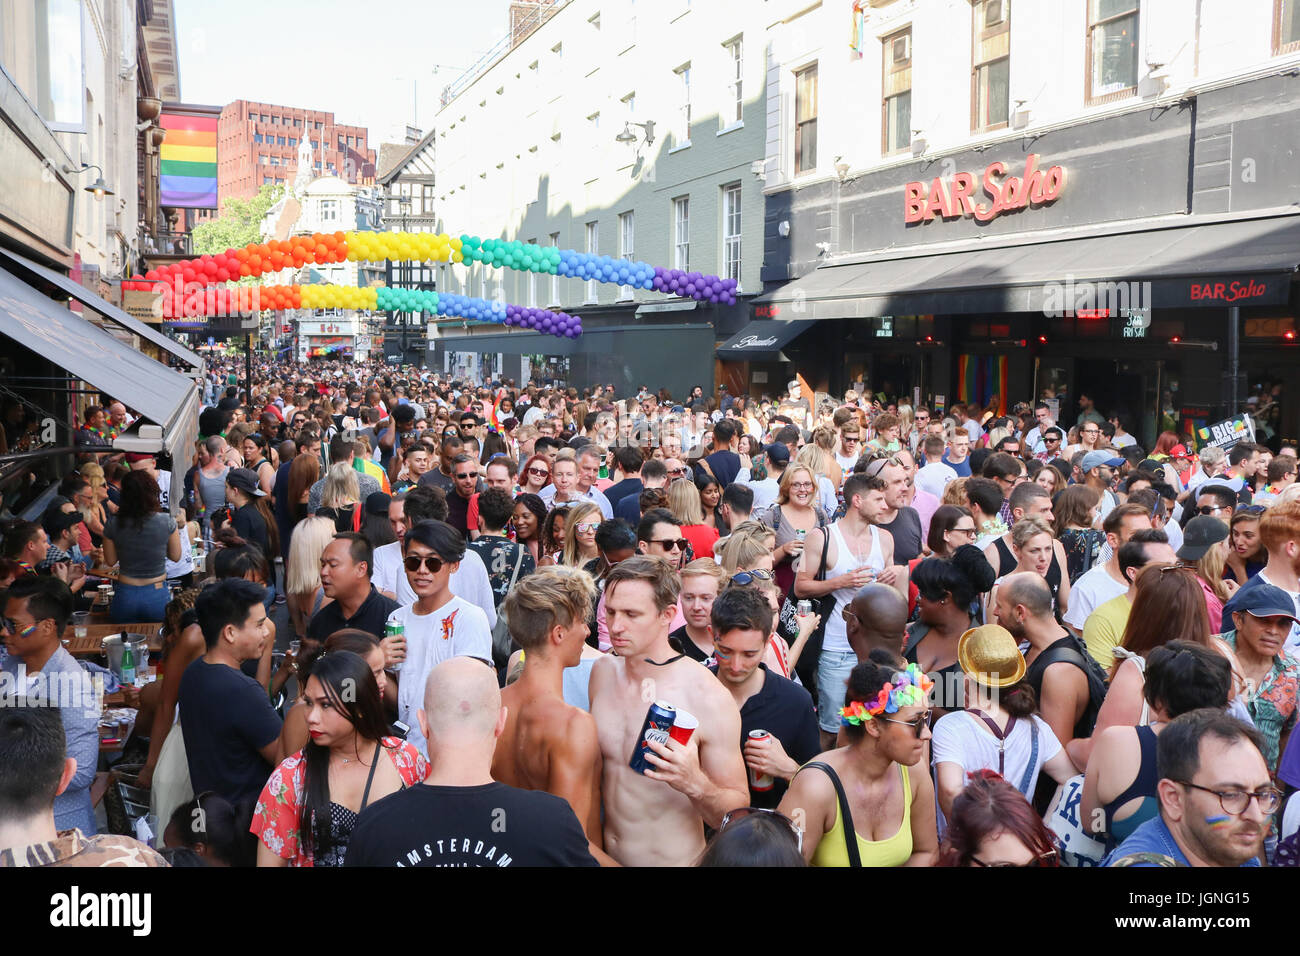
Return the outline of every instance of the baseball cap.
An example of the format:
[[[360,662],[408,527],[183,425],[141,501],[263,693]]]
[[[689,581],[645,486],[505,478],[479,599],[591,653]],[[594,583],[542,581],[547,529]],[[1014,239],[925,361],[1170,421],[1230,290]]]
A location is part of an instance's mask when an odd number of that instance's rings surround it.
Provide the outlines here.
[[[774,442],[764,448],[768,460],[774,463],[787,463],[790,459],[789,449],[786,445],[779,442]]]
[[[246,468],[235,468],[228,471],[226,478],[227,484],[248,494],[259,497],[267,495],[260,489],[257,474],[250,469]]]
[[[1184,542],[1177,552],[1178,560],[1186,562],[1194,562],[1199,560],[1211,547],[1227,538],[1229,534],[1229,528],[1226,523],[1210,515],[1198,515],[1190,520],[1184,528]]]
[[[1081,470],[1086,473],[1099,466],[1118,467],[1126,461],[1121,457],[1114,457],[1110,453],[1102,451],[1095,451],[1085,454],[1081,464]]]
[[[153,459],[155,457],[153,454],[145,453],[127,453],[125,458],[128,463],[137,463]]]
[[[1300,624],[1292,599],[1288,593],[1275,585],[1263,584],[1257,586],[1243,589],[1230,604],[1236,605],[1229,609],[1234,612],[1239,611],[1249,613],[1256,617],[1284,617]]]
[[[47,534],[54,536],[75,525],[83,522],[83,517],[77,512],[62,512],[57,505],[46,510],[42,517],[42,525]]]
[[[1168,453],[1168,457],[1173,458],[1184,458],[1195,457],[1194,453],[1188,450],[1184,444],[1178,444],[1169,449]]]
[[[377,491],[370,494],[365,501],[365,509],[366,513],[382,516],[387,516],[389,506],[391,502],[391,496],[381,491]]]

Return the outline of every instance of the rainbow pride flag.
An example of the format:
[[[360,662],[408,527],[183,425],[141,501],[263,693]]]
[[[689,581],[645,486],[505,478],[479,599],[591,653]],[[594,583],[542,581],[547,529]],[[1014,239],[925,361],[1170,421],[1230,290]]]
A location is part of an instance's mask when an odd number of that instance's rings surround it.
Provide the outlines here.
[[[959,400],[969,406],[982,408],[992,399],[998,400],[998,414],[1005,414],[1007,407],[1007,356],[978,356],[960,355],[957,380]]]
[[[160,205],[183,208],[216,208],[218,204],[217,155],[217,117],[164,113],[159,118],[159,125],[168,132],[160,151]]]

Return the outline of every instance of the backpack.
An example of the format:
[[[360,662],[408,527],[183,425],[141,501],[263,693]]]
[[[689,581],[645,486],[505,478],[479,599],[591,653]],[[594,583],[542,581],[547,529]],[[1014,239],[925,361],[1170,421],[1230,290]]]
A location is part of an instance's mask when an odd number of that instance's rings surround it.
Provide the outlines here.
[[[1081,737],[1091,737],[1098,713],[1106,695],[1107,687],[1106,675],[1099,664],[1089,655],[1081,639],[1072,634],[1068,634],[1073,646],[1051,648],[1037,657],[1032,666],[1043,674],[1053,664],[1061,662],[1071,663],[1083,670],[1088,681],[1089,693],[1089,703],[1077,726]],[[1041,678],[1038,685],[1041,690]]]

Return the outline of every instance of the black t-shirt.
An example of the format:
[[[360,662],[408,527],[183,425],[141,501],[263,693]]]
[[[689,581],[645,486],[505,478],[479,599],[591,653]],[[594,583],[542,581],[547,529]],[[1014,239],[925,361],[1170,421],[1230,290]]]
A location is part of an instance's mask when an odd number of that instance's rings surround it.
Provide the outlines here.
[[[905,506],[899,509],[894,521],[887,525],[881,523],[880,528],[891,533],[894,545],[893,558],[894,564],[899,565],[909,562],[920,555],[922,551],[922,531],[919,515],[914,508]]]
[[[468,540],[467,512],[470,500],[463,497],[453,489],[447,492],[446,499],[448,510],[448,515],[446,522],[459,531]]]
[[[616,508],[618,502],[628,495],[638,494],[645,488],[639,477],[624,479],[605,489],[604,493],[612,508]]]
[[[821,753],[819,730],[811,696],[803,687],[769,670],[764,664],[759,664],[766,674],[762,689],[746,701],[741,711],[741,741],[742,751],[751,730],[765,730],[779,741],[789,757],[801,766]],[[778,806],[788,787],[788,781],[776,777],[772,789],[760,792],[750,789],[751,806],[773,809]]]
[[[481,786],[459,787],[418,785],[386,796],[364,810],[352,834],[345,865],[351,867],[517,866],[538,867],[597,866],[588,849],[588,842],[574,812],[563,799],[542,791],[525,791],[495,782]]]
[[[440,468],[434,468],[422,475],[417,484],[423,486],[440,488],[450,498],[454,493],[454,481],[452,477],[443,474]]]
[[[273,561],[275,556],[270,553],[268,531],[265,519],[254,503],[251,502],[233,512],[231,523],[236,532],[246,541],[259,547],[268,561]]]
[[[382,639],[384,635],[384,626],[390,614],[400,606],[397,602],[382,595],[372,585],[369,595],[352,618],[345,618],[337,600],[321,607],[311,619],[307,628],[307,637],[312,640],[322,642],[337,630],[349,628],[356,628]]]
[[[482,534],[478,539],[467,543],[467,547],[478,554],[487,571],[495,605],[499,609],[510,588],[512,576],[515,576],[516,561],[519,560],[516,582],[536,570],[536,563],[528,549],[502,536]]]
[[[738,454],[727,450],[711,452],[704,460],[721,487],[725,487],[735,481],[741,469],[741,462]]]
[[[222,664],[211,664],[201,657],[188,666],[182,675],[178,699],[181,711],[181,723],[191,780],[197,793],[212,790],[233,803],[257,796],[265,785],[272,769],[258,751],[279,737],[282,722],[271,705],[265,688],[238,670]]]
[[[700,649],[689,636],[684,625],[669,634],[670,643],[677,648],[678,652],[693,660],[703,663],[710,660],[710,656]]]

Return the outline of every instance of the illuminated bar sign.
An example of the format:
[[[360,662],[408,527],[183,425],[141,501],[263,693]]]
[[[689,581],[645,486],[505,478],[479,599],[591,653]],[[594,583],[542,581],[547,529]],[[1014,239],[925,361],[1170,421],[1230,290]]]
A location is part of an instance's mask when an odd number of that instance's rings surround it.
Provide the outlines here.
[[[976,195],[977,175],[970,172],[956,172],[946,183],[942,176],[934,178],[931,183],[910,182],[904,185],[904,217],[907,224],[930,221],[937,216],[946,220],[971,216],[981,222],[988,222],[1002,214],[1052,202],[1059,196],[1066,182],[1066,170],[1059,165],[1043,170],[1038,168],[1039,155],[1029,154],[1022,176],[1007,175],[1008,167],[1004,162],[994,162],[987,166],[978,182],[989,202],[980,202]]]

